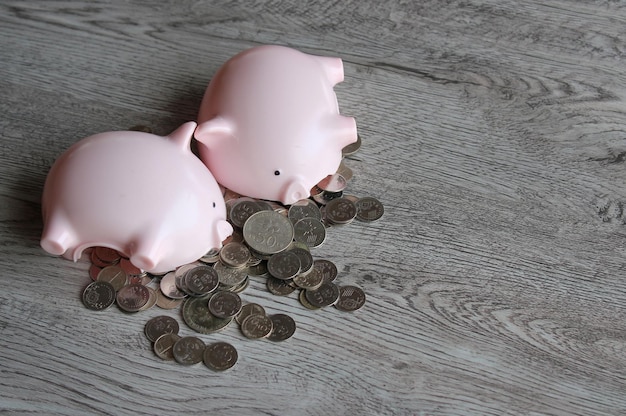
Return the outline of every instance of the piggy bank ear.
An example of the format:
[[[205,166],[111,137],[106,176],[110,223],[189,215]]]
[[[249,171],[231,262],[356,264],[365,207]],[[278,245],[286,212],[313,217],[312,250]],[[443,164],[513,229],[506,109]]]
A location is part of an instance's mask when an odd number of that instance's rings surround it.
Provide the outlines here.
[[[175,130],[167,136],[172,142],[176,143],[179,148],[184,152],[191,152],[190,145],[191,139],[197,126],[195,122],[187,122],[182,125]]]
[[[195,128],[194,136],[198,141],[209,148],[213,148],[221,141],[232,137],[234,129],[231,122],[222,117],[216,117],[200,124]]]
[[[343,81],[344,79],[343,61],[339,58],[317,56],[315,57],[320,63],[325,73],[327,78],[333,86]]]

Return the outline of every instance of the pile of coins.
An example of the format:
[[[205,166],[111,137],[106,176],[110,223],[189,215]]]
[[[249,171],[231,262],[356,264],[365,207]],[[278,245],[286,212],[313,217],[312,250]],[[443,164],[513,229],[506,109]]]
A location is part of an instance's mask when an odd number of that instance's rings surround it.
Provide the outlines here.
[[[124,312],[140,312],[155,306],[165,309],[180,308],[185,325],[200,334],[209,334],[222,330],[235,321],[244,337],[254,340],[284,341],[295,333],[297,323],[287,314],[267,315],[263,307],[255,303],[243,304],[238,294],[247,288],[251,277],[265,277],[268,291],[277,296],[288,296],[299,289],[298,299],[305,308],[314,310],[332,306],[341,311],[352,312],[362,307],[366,299],[365,292],[356,286],[336,284],[338,269],[329,259],[313,259],[311,251],[323,244],[329,227],[346,225],[356,219],[365,222],[375,221],[383,215],[384,208],[377,199],[370,197],[360,198],[342,193],[353,173],[342,162],[336,174],[328,176],[311,190],[311,197],[287,206],[274,202],[243,197],[228,190],[224,194],[228,217],[234,231],[220,249],[212,250],[195,263],[184,265],[164,275],[152,275],[134,267],[126,257],[109,248],[97,247],[90,251],[91,266],[89,272],[93,281],[84,289],[82,298],[84,305],[91,310],[105,310],[114,303]],[[211,369],[221,371],[232,367],[238,359],[237,351],[232,345],[222,342],[207,345],[196,336],[180,336],[177,319],[163,315],[151,319],[145,326],[145,333],[158,357],[185,365],[203,362]],[[357,143],[344,149],[344,156],[354,153],[360,147],[360,137]]]

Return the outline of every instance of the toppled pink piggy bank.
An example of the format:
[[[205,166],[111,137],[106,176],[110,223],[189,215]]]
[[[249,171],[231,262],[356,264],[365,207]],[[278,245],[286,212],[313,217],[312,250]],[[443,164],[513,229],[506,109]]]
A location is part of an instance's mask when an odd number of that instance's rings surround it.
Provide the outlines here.
[[[333,86],[344,79],[342,59],[309,55],[290,48],[279,46],[260,46],[239,53],[224,64],[210,82],[200,107],[195,138],[202,144],[199,148],[200,156],[220,184],[240,194],[256,198],[280,201],[287,205],[310,196],[310,189],[327,176],[336,172],[341,161],[343,148],[357,140],[356,122],[353,118],[340,115]]]
[[[46,179],[42,200],[44,225],[41,245],[47,252],[77,261],[86,247],[103,246],[115,249],[128,256],[135,266],[152,273],[162,273],[198,259],[213,247],[221,247],[221,242],[232,233],[232,228],[226,220],[226,208],[219,186],[211,174],[190,149],[190,141],[197,123],[188,122],[166,137],[131,131],[101,133],[88,137],[71,146],[53,165]]]

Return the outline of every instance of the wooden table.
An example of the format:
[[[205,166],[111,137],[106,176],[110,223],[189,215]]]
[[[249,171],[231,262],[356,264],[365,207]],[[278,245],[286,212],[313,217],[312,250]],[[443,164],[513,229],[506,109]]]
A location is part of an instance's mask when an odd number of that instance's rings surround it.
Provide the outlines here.
[[[618,1],[423,1],[263,2],[170,1],[95,1],[85,2],[3,1],[0,7],[0,283],[0,412],[4,414],[359,415],[617,415],[626,414],[626,70],[626,7]],[[330,308],[314,311],[302,307],[294,294],[284,299],[268,294],[263,278],[253,278],[242,299],[263,304],[268,312],[290,314],[298,324],[295,336],[281,343],[247,340],[235,325],[202,338],[205,342],[230,341],[240,353],[236,367],[219,374],[201,364],[188,367],[158,359],[142,331],[147,319],[165,313],[180,320],[183,335],[196,334],[182,323],[180,311],[155,308],[135,314],[123,313],[115,306],[103,312],[88,311],[81,302],[81,291],[89,283],[87,258],[75,263],[49,255],[40,248],[42,189],[47,172],[60,153],[84,136],[143,124],[163,135],[196,116],[205,87],[222,63],[243,49],[262,44],[283,44],[311,54],[342,57],[346,80],[335,88],[342,114],[356,117],[363,145],[346,163],[355,173],[346,193],[379,198],[385,206],[384,218],[372,223],[357,222],[329,229],[326,243],[313,251],[314,257],[332,260],[339,267],[338,283],[358,285],[367,292],[367,304],[352,314]]]

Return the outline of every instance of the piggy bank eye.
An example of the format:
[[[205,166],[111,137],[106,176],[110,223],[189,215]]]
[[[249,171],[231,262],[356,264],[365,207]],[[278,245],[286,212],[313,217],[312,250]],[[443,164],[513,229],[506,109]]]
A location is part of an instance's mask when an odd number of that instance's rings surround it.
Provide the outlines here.
[[[278,176],[282,173],[278,170],[275,170],[274,173],[274,175]]]
[[[217,207],[216,206],[216,204],[214,201],[212,204],[213,208]]]

